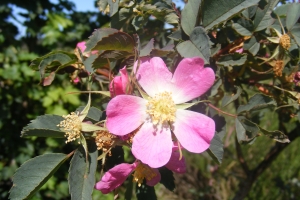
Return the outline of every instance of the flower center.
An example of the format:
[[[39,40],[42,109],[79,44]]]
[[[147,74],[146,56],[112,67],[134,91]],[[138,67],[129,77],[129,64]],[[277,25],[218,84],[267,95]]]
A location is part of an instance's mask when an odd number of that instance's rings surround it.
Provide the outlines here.
[[[167,92],[163,92],[163,93],[156,94],[154,97],[149,99],[147,106],[148,109],[147,112],[151,117],[153,124],[158,124],[160,121],[161,123],[168,122],[173,122],[175,121],[176,107],[174,102],[171,96],[171,93]]]
[[[132,175],[134,176],[133,180],[138,183],[139,188],[143,182],[144,178],[149,181],[156,176],[157,176],[157,175],[153,169],[148,166],[141,163],[139,163],[135,170],[134,174]]]
[[[81,123],[82,123],[78,116],[75,112],[72,112],[72,113],[62,117],[66,119],[62,121],[57,125],[57,126],[61,127],[65,132],[65,137],[67,137],[67,139],[66,143],[73,141],[80,138],[81,128]]]

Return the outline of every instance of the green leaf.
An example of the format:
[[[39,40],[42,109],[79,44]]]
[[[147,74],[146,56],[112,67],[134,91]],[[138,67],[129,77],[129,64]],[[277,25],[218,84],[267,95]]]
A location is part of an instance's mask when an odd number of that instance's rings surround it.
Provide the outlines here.
[[[71,161],[69,172],[69,185],[71,197],[72,200],[92,200],[92,193],[94,188],[95,182],[95,176],[97,167],[97,163],[98,151],[95,142],[92,142],[88,143],[88,159],[86,159],[86,156],[85,151],[81,145],[76,151]],[[85,161],[88,160],[88,162]]]
[[[253,141],[256,138],[259,131],[259,129],[256,124],[248,120],[243,116],[238,116],[235,120],[235,125],[236,129],[237,137],[239,143],[249,143]]]
[[[286,28],[289,30],[295,25],[298,20],[300,16],[300,3],[291,3],[293,4],[289,4],[289,7],[287,12],[286,21]]]
[[[167,57],[171,58],[174,57],[175,52],[172,48],[172,50],[156,49],[152,49],[151,53],[150,54],[151,57]]]
[[[62,116],[54,115],[42,115],[44,116],[39,116],[34,120],[32,120],[30,124],[23,128],[21,133],[21,137],[35,136],[40,137],[47,137],[64,138],[65,133],[62,131],[60,129],[57,125],[64,119]]]
[[[177,45],[176,48],[178,52],[182,57],[189,58],[198,56],[199,57],[203,58],[205,62],[206,65],[208,62],[202,54],[194,44],[189,40],[187,41],[185,41]]]
[[[189,0],[185,5],[185,6],[182,11],[181,16],[181,26],[184,32],[188,35],[190,35],[196,25],[197,21],[197,19],[199,19],[198,13],[200,9],[200,6],[202,1],[200,0]]]
[[[92,67],[93,67],[93,63],[98,56],[97,54],[91,54],[90,56],[83,61],[83,63],[87,72],[92,73],[94,72],[92,71],[94,71]]]
[[[254,57],[257,54],[260,48],[260,44],[259,44],[254,36],[249,40],[245,41],[243,49],[244,47],[244,50],[248,50]]]
[[[238,98],[242,92],[242,89],[238,86],[236,86],[236,94],[226,95],[223,97],[222,102],[222,107],[225,107],[226,106]]]
[[[109,50],[102,52],[94,61],[92,67],[95,69],[101,68],[108,65],[109,63],[110,62],[119,60],[123,58],[128,57],[134,54],[132,53],[134,52],[120,51]]]
[[[298,46],[300,46],[300,24],[298,23],[292,28],[291,33],[294,39]]]
[[[208,1],[204,1],[202,8],[202,24],[205,29],[205,30],[209,30],[213,28],[215,26],[221,23],[230,19],[231,17],[245,9],[251,6],[255,5],[260,1],[258,0],[238,0],[224,1],[214,0],[210,0]]]
[[[216,132],[212,140],[211,141],[210,146],[208,150],[208,152],[213,159],[214,160],[218,163],[221,164],[222,162],[224,152],[222,140],[220,138]]]
[[[107,36],[102,38],[92,49],[93,50],[112,50],[125,51],[133,53],[133,50],[135,46],[135,43],[133,39],[129,34],[122,32],[118,31]]]
[[[91,102],[91,93],[89,93],[88,100],[87,104],[84,108],[79,114],[79,118],[81,122],[84,120],[87,115],[90,108]]]
[[[211,87],[210,91],[210,95],[208,96],[212,96],[211,97],[216,95],[218,92],[219,88],[222,84],[222,79],[220,78],[218,78],[215,82],[213,86]]]
[[[133,9],[131,8],[126,8],[124,7],[120,9],[119,12],[115,13],[111,18],[111,22],[110,24],[111,28],[120,29],[123,27],[127,19],[131,18],[131,16],[133,13]]]
[[[103,12],[104,12],[108,4],[108,0],[99,0],[97,4],[100,11]]]
[[[60,64],[58,63],[62,63],[64,64],[70,62],[71,60],[76,61],[77,61],[77,59],[76,55],[68,52],[62,51],[53,51],[41,57],[39,57],[33,60],[30,65],[30,68],[36,71],[40,70],[40,69],[46,62],[42,65],[41,66],[41,62],[47,58],[49,58],[49,60],[53,60],[58,62],[52,63],[51,62],[47,68],[45,68],[45,72],[51,72],[56,70]]]
[[[103,114],[103,112],[97,108],[95,107],[90,107],[90,110],[89,108],[88,113],[85,119],[88,120],[92,120],[96,122],[99,122],[100,121]],[[81,112],[84,108],[84,106],[81,106],[77,108],[76,111],[77,111]]]
[[[105,37],[106,37],[114,33],[118,32],[118,30],[117,29],[109,28],[99,28],[101,29],[96,29],[89,38],[89,39],[86,43],[86,47],[85,52],[88,52],[92,50],[97,44],[100,41]]]
[[[233,23],[232,26],[233,29],[238,33],[243,36],[251,36],[252,34],[250,31],[239,24],[237,23]]]
[[[69,52],[59,51],[55,51],[38,58],[34,60],[33,60],[30,66],[33,70],[39,70],[41,79],[41,82],[43,86],[50,85],[52,82],[55,76],[56,75],[52,73],[45,81],[45,73],[53,72],[57,72],[57,71],[69,66],[74,63],[77,62],[77,57],[73,54],[67,53]]]
[[[137,184],[136,189],[136,194],[137,200],[157,200],[157,196],[156,196],[154,187],[148,186],[149,185],[145,184],[145,180],[144,183],[139,187]]]
[[[287,11],[289,8],[290,4],[283,4],[277,7],[276,8],[274,11],[274,13],[280,17],[286,17],[287,13]]]
[[[153,50],[151,49],[154,49],[154,40],[153,38],[143,47],[144,48],[140,50],[140,57],[145,56],[147,56],[151,54],[149,53]]]
[[[270,131],[266,130],[259,126],[257,127],[260,129],[260,133],[261,132],[268,137],[269,137],[277,141],[277,142],[284,143],[289,143],[290,141],[287,136],[288,135],[286,135],[280,131],[276,130],[274,131]]]
[[[46,183],[57,170],[71,155],[70,153],[69,155],[58,153],[53,153],[49,154],[45,154],[31,159],[25,162],[16,172],[13,177],[13,185],[10,191],[9,199],[29,199]]]
[[[273,9],[277,4],[279,0],[269,0],[267,5],[265,5],[263,11],[262,9],[258,7],[256,13],[254,20],[254,29],[255,31],[259,31],[264,29],[268,27],[274,23],[275,19],[274,20],[271,16],[271,11],[272,13]]]
[[[244,111],[249,111],[258,110],[270,107],[273,107],[277,105],[276,101],[272,98],[268,96],[261,94],[255,94],[254,96],[250,98],[248,103],[245,105],[240,105],[238,108],[237,113],[246,112]]]
[[[170,35],[167,37],[174,40],[174,41],[178,41],[182,40],[182,35],[183,33],[181,29],[179,29],[175,31]]]
[[[103,130],[107,130],[107,129],[100,126],[99,126],[92,124],[86,123],[82,123],[82,126],[81,127],[83,132],[91,132]]]
[[[133,25],[136,31],[140,30],[145,25],[146,21],[146,19],[142,16],[138,16],[134,17],[131,24]]]
[[[191,33],[190,35],[190,39],[191,41],[201,53],[207,61],[208,61],[211,55],[210,46],[210,40],[207,34],[206,33],[205,29],[201,27],[195,27]]]
[[[133,176],[129,176],[127,185],[125,194],[124,195],[124,199],[126,200],[130,200],[132,199],[133,189],[133,185],[134,181],[133,180]]]
[[[116,12],[117,14],[119,6],[119,1],[121,0],[107,0],[107,1],[109,5],[110,14],[111,18]]]
[[[168,190],[173,191],[174,191],[175,187],[175,179],[173,175],[173,172],[167,168],[165,167],[161,167],[163,168],[159,168],[159,171],[161,175],[161,178],[160,183],[164,185]]]
[[[244,64],[246,62],[247,58],[247,54],[232,53],[234,54],[229,54],[221,56],[217,62],[217,64],[227,67],[234,66],[240,66]]]

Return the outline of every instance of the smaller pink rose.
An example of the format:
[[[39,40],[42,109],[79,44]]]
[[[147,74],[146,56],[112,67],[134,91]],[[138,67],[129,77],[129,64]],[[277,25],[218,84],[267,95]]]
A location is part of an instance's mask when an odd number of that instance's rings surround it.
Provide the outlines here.
[[[83,55],[87,57],[91,56],[89,55],[92,54],[93,55],[98,54],[98,50],[96,50],[89,52],[84,52],[86,48],[86,43],[87,42],[83,41],[78,43],[77,44],[76,48],[79,48]]]
[[[130,93],[129,77],[128,76],[127,72],[126,67],[122,67],[124,68],[120,69],[120,74],[122,75],[114,77],[110,84],[110,88],[109,86],[111,97],[115,97],[115,96],[123,94],[127,94]]]

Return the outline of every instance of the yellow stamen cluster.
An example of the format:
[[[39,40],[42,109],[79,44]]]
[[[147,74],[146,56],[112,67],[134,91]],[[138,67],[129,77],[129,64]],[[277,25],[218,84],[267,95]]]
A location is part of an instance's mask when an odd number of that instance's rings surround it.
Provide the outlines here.
[[[133,175],[134,176],[133,181],[137,182],[139,187],[140,187],[143,182],[144,178],[149,181],[156,176],[157,176],[157,175],[154,170],[147,165],[145,165],[141,163],[139,163]]]
[[[104,154],[105,153],[108,152],[108,155],[111,156],[110,148],[111,148],[114,143],[114,139],[117,137],[113,135],[107,131],[99,131],[97,132],[96,133],[96,137],[95,139],[97,147],[98,150],[102,149]]]
[[[290,47],[291,46],[290,37],[288,34],[285,34],[281,36],[279,42],[279,43],[282,47],[283,48],[286,50],[288,50]]]
[[[284,63],[283,60],[277,60],[274,66],[273,67],[273,71],[274,69],[275,76],[280,77],[282,76],[282,71],[284,67]]]
[[[67,139],[66,143],[71,142],[75,140],[80,138],[81,128],[81,123],[82,123],[78,116],[78,113],[72,112],[72,113],[67,115],[66,117],[65,115],[62,117],[66,119],[62,121],[57,125],[57,126],[61,127],[65,132],[65,137],[67,137]]]
[[[147,112],[151,117],[153,124],[155,124],[167,122],[175,122],[176,106],[172,98],[171,93],[167,92],[163,92],[156,95],[152,98],[149,99],[147,106],[148,109]]]

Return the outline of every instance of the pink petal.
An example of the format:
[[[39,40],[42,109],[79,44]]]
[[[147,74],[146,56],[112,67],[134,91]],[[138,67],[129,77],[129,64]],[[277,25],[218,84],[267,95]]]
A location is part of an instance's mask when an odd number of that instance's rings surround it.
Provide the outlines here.
[[[179,64],[174,74],[172,81],[175,85],[173,92],[173,99],[176,104],[183,103],[191,100],[204,94],[213,84],[215,79],[215,75],[214,71],[210,68],[204,68],[204,60],[198,57],[193,58],[184,58]]]
[[[120,74],[122,75],[118,76],[114,77],[114,78],[110,84],[110,92],[112,97],[122,94],[126,94],[127,86],[129,90],[129,80],[126,68],[125,66],[124,68],[120,69]]]
[[[161,180],[161,176],[158,170],[159,169],[153,169],[152,168],[153,172],[157,175],[155,176],[150,180],[146,180],[146,184],[150,186],[154,186]]]
[[[162,166],[166,164],[169,160],[172,152],[172,144],[171,133],[169,129],[165,128],[161,129],[160,127],[154,127],[152,123],[145,122],[137,133],[133,139],[132,152],[135,157],[143,162],[153,168],[157,168]]]
[[[147,101],[139,97],[128,95],[119,95],[115,97],[108,103],[106,111],[107,117],[106,125],[109,131],[110,132],[116,135],[122,136],[128,134],[136,129],[145,121],[147,116],[146,111],[146,105]]]
[[[210,145],[210,143],[215,133],[215,122],[210,118],[205,115],[195,112],[186,110],[178,109],[176,112],[176,119],[173,125],[173,130],[175,135],[182,146],[187,150],[194,153],[200,153],[206,150]]]
[[[86,47],[85,45],[86,43],[87,42],[83,41],[76,44],[78,45],[76,47],[80,49],[82,53],[85,51]]]
[[[185,158],[182,156],[181,160],[180,158],[180,154],[177,146],[173,146],[171,157],[169,161],[165,166],[169,169],[177,173],[185,173],[186,171],[186,167]]]
[[[123,163],[114,167],[105,173],[101,180],[102,181],[97,182],[95,186],[95,189],[99,190],[104,194],[106,194],[112,191],[116,188],[120,186],[127,178],[130,174],[135,168],[136,166],[132,164]]]
[[[140,65],[136,74],[136,79],[137,77],[138,82],[148,95],[152,97],[156,95],[154,94],[160,93],[166,91],[171,91],[172,83],[171,85],[172,74],[168,69],[166,65],[162,59],[158,57],[149,58],[145,57],[140,59]],[[138,68],[137,67],[138,61],[134,64],[134,69]]]

